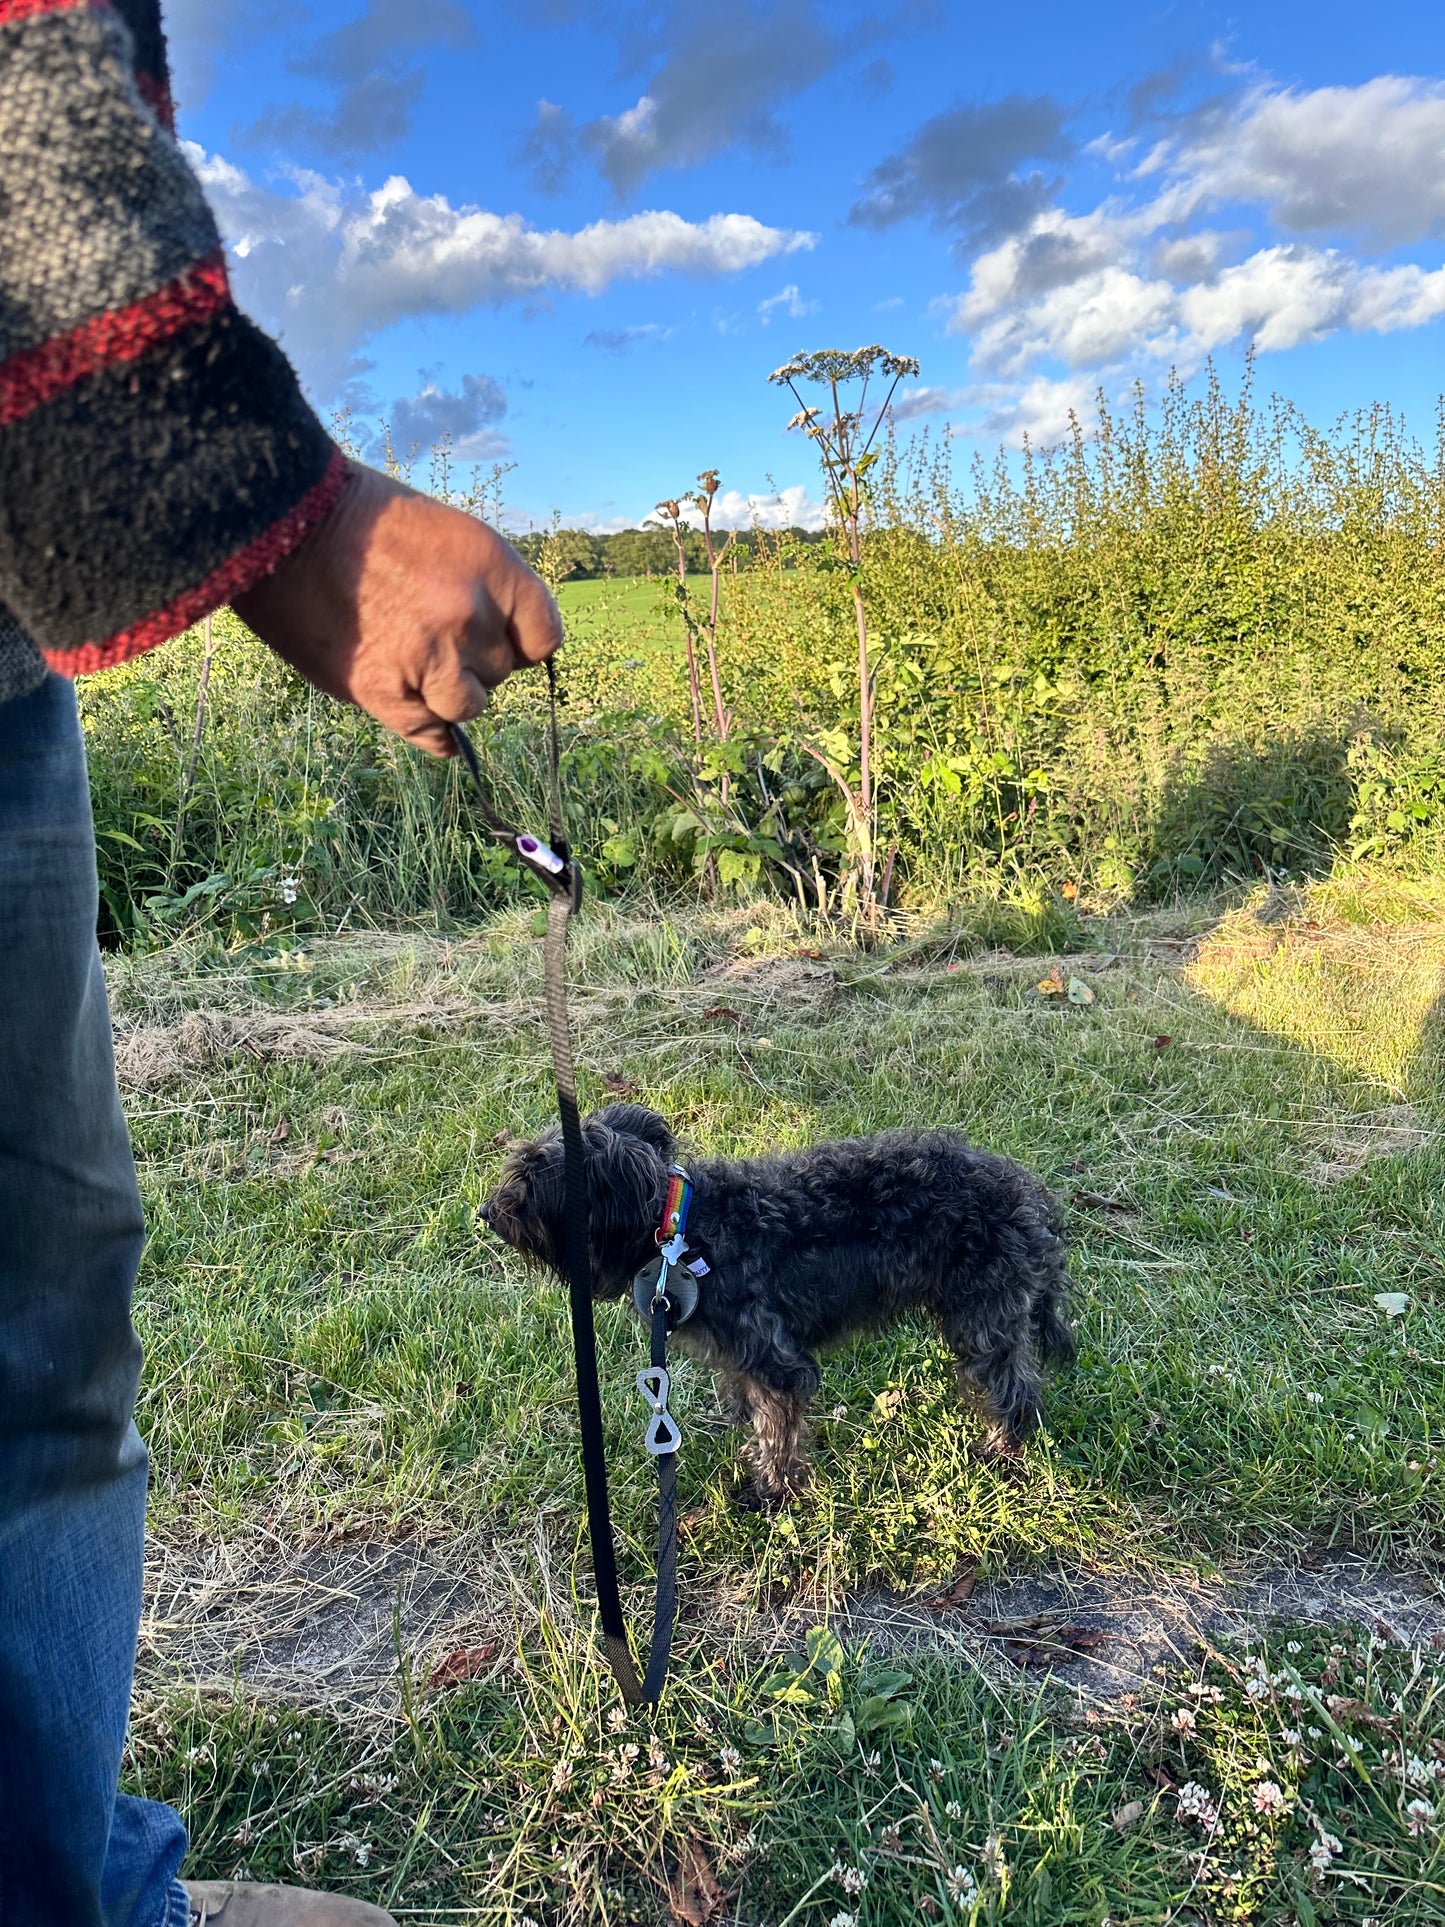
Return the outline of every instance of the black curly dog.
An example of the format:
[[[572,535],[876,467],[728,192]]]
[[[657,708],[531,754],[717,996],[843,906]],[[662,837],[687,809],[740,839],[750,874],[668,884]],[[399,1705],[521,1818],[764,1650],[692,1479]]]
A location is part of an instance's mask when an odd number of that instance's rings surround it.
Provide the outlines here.
[[[1039,1421],[1041,1365],[1074,1356],[1066,1314],[1066,1253],[1059,1205],[1046,1187],[1019,1166],[943,1130],[899,1130],[756,1158],[688,1160],[694,1191],[686,1230],[689,1255],[705,1260],[696,1312],[675,1333],[675,1343],[715,1371],[738,1419],[752,1423],[750,1460],[759,1499],[776,1504],[806,1478],[804,1411],[821,1380],[813,1350],[918,1309],[931,1314],[955,1355],[961,1389],[989,1420],[987,1450],[1012,1455]],[[652,1256],[676,1141],[663,1117],[639,1105],[614,1102],[585,1120],[594,1296],[603,1301],[628,1295],[634,1276]],[[558,1272],[564,1189],[563,1147],[555,1126],[509,1153],[496,1191],[481,1209],[484,1222],[524,1256]]]

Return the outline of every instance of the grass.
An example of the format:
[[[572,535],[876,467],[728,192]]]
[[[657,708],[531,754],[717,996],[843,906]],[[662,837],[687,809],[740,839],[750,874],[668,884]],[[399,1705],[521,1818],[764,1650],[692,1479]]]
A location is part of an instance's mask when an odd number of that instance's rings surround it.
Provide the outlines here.
[[[131,1749],[132,1781],[183,1803],[200,1869],[321,1879],[382,1900],[410,1919],[661,1921],[702,1855],[740,1922],[890,1922],[1437,1921],[1445,1895],[1432,1795],[1445,1754],[1441,1660],[1370,1640],[1281,1631],[1260,1687],[1241,1652],[1183,1655],[1157,1690],[1087,1718],[1050,1691],[924,1652],[900,1658],[812,1635],[810,1670],[778,1668],[851,1594],[1056,1567],[1142,1572],[1273,1562],[1334,1545],[1429,1570],[1440,1549],[1445,1337],[1437,1040],[1445,928],[1428,896],[1357,883],[1217,910],[1089,923],[1065,968],[1093,993],[1083,1006],[1040,992],[1046,960],[921,927],[883,954],[855,952],[767,904],[730,912],[593,911],[578,932],[576,1020],[586,1097],[622,1077],[709,1150],[741,1151],[924,1118],[958,1125],[1048,1176],[1073,1204],[1080,1365],[1053,1388],[1049,1427],[1015,1477],[972,1458],[940,1347],[919,1329],[852,1344],[825,1364],[812,1492],[777,1519],[735,1511],[736,1452],[703,1373],[679,1370],[687,1534],[678,1671],[659,1718],[625,1720],[591,1654],[564,1301],[479,1237],[474,1216],[508,1133],[529,1133],[551,1114],[533,914],[514,910],[468,939],[366,938],[117,959],[112,969],[132,1118],[153,1233],[140,1289],[158,1558],[169,1570],[344,1541],[468,1543],[493,1598],[480,1676],[451,1693],[421,1690],[434,1653],[397,1633],[400,1699],[367,1711],[182,1687],[151,1667]],[[639,1336],[619,1311],[599,1319],[622,1564],[640,1614],[649,1570],[650,1496],[630,1390]],[[189,1039],[190,1071],[150,1080],[165,1037]],[[1222,1803],[1215,1825],[1188,1818],[1190,1781]],[[1280,1788],[1280,1812],[1255,1812],[1261,1782]]]

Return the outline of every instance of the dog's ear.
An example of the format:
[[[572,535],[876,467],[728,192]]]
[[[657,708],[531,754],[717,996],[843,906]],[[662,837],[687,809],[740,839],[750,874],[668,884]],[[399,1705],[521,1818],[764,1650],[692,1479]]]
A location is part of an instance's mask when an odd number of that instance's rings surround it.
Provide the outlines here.
[[[618,1101],[603,1107],[591,1115],[588,1122],[604,1126],[614,1133],[640,1140],[649,1145],[665,1160],[671,1160],[675,1150],[675,1138],[665,1119],[654,1111],[644,1106]]]
[[[620,1129],[610,1121],[612,1112],[633,1112],[644,1120],[655,1116],[639,1107],[617,1104],[588,1118],[584,1127],[589,1204],[594,1238],[600,1242],[619,1235],[624,1240],[646,1235],[655,1225],[666,1190],[666,1160],[656,1145],[635,1131]]]

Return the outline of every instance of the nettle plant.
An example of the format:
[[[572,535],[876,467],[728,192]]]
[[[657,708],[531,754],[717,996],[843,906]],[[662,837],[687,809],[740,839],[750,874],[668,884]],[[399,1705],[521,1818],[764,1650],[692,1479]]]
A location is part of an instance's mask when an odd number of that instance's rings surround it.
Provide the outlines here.
[[[817,743],[802,742],[801,747],[827,771],[842,795],[847,816],[859,908],[870,923],[876,921],[879,900],[876,877],[877,806],[874,729],[875,681],[871,660],[865,574],[865,540],[870,500],[870,473],[882,452],[876,444],[900,380],[918,376],[920,363],[873,343],[850,352],[830,349],[798,355],[769,375],[770,383],[788,388],[799,406],[788,427],[806,433],[818,451],[831,516],[846,557],[857,632],[859,720],[856,764],[849,767]],[[807,403],[799,384],[826,392],[825,406]],[[868,391],[875,381],[889,383],[881,398],[870,408]]]

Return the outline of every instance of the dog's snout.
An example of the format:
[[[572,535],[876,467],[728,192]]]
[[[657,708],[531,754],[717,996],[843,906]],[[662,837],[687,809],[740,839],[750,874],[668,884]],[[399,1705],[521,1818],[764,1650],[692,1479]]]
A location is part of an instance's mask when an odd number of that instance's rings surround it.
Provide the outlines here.
[[[481,1223],[491,1229],[492,1200],[488,1199],[481,1203],[478,1210],[478,1216]]]

